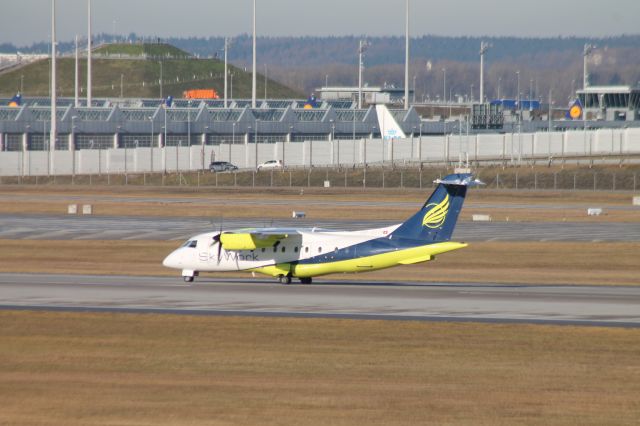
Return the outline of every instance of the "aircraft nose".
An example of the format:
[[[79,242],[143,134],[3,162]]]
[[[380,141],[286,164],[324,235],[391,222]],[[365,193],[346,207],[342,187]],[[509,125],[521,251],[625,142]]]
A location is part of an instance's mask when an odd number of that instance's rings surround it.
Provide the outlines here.
[[[181,258],[180,254],[178,250],[176,250],[169,254],[163,261],[163,266],[170,268],[181,269]]]

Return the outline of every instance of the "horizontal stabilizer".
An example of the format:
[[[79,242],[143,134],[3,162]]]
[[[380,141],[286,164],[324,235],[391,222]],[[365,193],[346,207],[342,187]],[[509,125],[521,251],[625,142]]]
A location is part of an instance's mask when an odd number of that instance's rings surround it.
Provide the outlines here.
[[[437,179],[433,182],[437,184],[466,186],[471,187],[480,185],[484,185],[484,183],[478,179],[474,179],[472,175],[466,174],[456,174],[447,176],[443,179]]]

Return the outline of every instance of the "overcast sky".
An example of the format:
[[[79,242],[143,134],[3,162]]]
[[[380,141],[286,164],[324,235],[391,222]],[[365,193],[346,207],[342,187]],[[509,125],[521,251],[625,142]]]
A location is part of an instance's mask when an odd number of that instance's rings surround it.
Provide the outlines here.
[[[411,35],[483,36],[591,36],[595,37],[639,33],[640,0],[585,0],[575,1],[541,0],[528,1],[514,0],[438,0],[411,0],[412,7],[411,20]],[[231,36],[251,32],[251,0],[92,0],[94,32],[126,34],[134,32],[140,35],[177,36]],[[258,35],[280,36],[381,35],[402,35],[404,31],[404,0],[258,0]],[[0,41],[23,45],[46,40],[50,33],[50,0],[0,0]],[[57,0],[58,22],[58,39],[71,40],[75,34],[86,35],[86,0]]]

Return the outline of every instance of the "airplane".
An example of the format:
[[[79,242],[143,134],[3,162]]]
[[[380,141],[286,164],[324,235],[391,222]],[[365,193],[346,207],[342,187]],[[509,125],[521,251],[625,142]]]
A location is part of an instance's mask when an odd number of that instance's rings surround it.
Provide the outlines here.
[[[402,223],[382,228],[356,231],[337,231],[314,228],[256,228],[210,232],[201,234],[188,239],[183,245],[168,255],[162,263],[166,267],[181,270],[184,281],[189,283],[202,272],[232,272],[243,271],[262,274],[276,278],[283,284],[290,284],[295,277],[303,284],[311,284],[314,277],[339,273],[359,273],[373,271],[401,265],[408,265],[431,261],[438,255],[466,247],[466,243],[450,241],[469,186],[483,184],[469,173],[449,175],[435,181],[437,187],[419,211]]]

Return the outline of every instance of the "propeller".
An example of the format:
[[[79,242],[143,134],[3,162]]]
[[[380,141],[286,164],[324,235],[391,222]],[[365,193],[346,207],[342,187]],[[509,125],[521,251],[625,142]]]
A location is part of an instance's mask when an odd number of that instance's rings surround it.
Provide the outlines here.
[[[223,221],[221,217],[219,234],[214,236],[213,239],[213,243],[210,245],[218,244],[217,263],[220,264],[221,260],[221,253],[222,247],[221,236],[223,233]]]
[[[221,253],[222,247],[221,236],[223,232],[223,218],[221,218],[220,227],[220,231],[217,237],[218,246],[217,261],[218,265],[220,264],[221,260]]]

